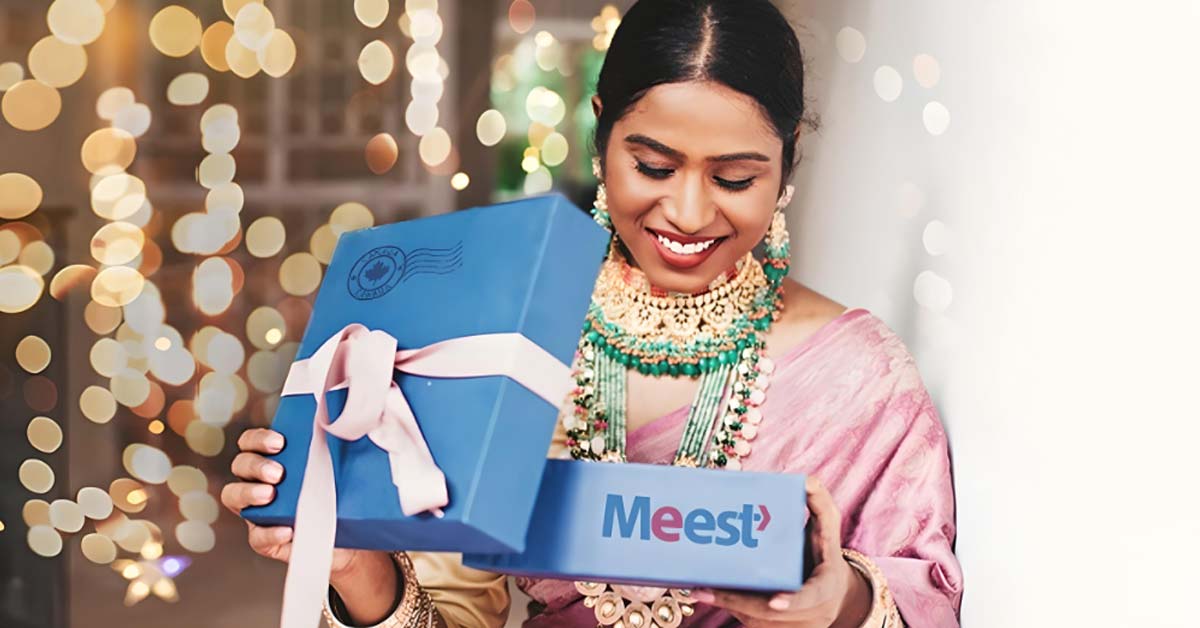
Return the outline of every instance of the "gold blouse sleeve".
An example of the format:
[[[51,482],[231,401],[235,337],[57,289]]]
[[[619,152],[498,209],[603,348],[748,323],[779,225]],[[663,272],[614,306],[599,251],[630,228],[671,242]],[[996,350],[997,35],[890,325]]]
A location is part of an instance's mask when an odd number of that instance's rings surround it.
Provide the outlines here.
[[[392,554],[404,581],[403,594],[392,614],[379,623],[365,628],[430,628],[443,625],[438,618],[444,619],[446,628],[499,628],[507,622],[510,602],[506,576],[465,567],[462,563],[461,554],[445,553],[409,552]],[[323,609],[329,628],[361,628],[346,621],[345,609],[331,586]]]
[[[461,554],[417,552],[410,552],[419,583],[429,594],[439,612],[446,621],[449,628],[473,628],[477,627],[498,628],[505,624],[509,613],[510,601],[506,576],[463,566]]]

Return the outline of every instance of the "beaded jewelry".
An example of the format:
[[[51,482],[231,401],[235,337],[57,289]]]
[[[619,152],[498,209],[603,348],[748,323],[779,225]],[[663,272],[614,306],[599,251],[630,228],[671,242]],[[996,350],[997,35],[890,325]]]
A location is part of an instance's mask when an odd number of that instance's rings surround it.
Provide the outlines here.
[[[614,462],[626,462],[626,375],[632,368],[645,375],[699,377],[698,386],[673,463],[678,466],[741,469],[741,459],[748,455],[762,419],[761,409],[774,365],[766,355],[762,334],[779,317],[783,302],[783,281],[789,269],[789,241],[783,211],[794,191],[788,184],[778,203],[764,242],[765,260],[761,263],[750,253],[698,295],[674,294],[655,289],[638,269],[628,265],[614,239],[598,280],[576,357],[571,409],[562,417],[572,458]],[[601,626],[673,628],[695,612],[690,590],[623,586],[590,582],[575,582]],[[612,231],[599,159],[593,159],[593,170],[600,182],[592,214],[597,223]]]

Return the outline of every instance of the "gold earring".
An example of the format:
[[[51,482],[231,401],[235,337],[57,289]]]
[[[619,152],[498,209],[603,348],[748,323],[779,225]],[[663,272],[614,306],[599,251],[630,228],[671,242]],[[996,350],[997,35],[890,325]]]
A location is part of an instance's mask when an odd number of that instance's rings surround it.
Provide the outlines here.
[[[788,183],[785,187],[783,192],[777,202],[776,208],[781,210],[790,203],[794,194],[794,186]]]
[[[598,180],[596,196],[591,213],[595,221],[600,225],[610,231],[613,229],[610,217],[608,212],[606,190],[603,180],[601,162],[599,157],[593,157],[592,166],[594,175]]]

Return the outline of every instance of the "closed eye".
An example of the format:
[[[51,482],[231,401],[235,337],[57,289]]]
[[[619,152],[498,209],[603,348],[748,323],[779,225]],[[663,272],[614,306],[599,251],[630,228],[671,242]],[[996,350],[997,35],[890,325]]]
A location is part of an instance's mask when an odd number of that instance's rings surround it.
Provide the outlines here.
[[[714,177],[714,180],[722,187],[734,191],[740,191],[749,188],[753,183],[755,177],[751,177],[739,180],[729,180],[718,177]]]
[[[674,173],[674,169],[666,168],[654,168],[645,163],[640,160],[637,160],[637,170],[643,174],[651,178],[660,180],[668,178]]]

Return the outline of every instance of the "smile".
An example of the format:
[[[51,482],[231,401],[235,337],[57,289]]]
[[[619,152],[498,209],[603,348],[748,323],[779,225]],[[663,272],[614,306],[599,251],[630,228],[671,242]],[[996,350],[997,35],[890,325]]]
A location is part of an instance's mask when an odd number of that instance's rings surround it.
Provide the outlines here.
[[[692,255],[697,254],[706,250],[717,242],[717,238],[691,243],[684,243],[678,242],[660,234],[655,234],[659,242],[671,252],[682,255]]]
[[[689,236],[647,228],[646,233],[665,263],[672,267],[683,270],[697,266],[711,256],[729,236],[723,236],[713,237]]]

